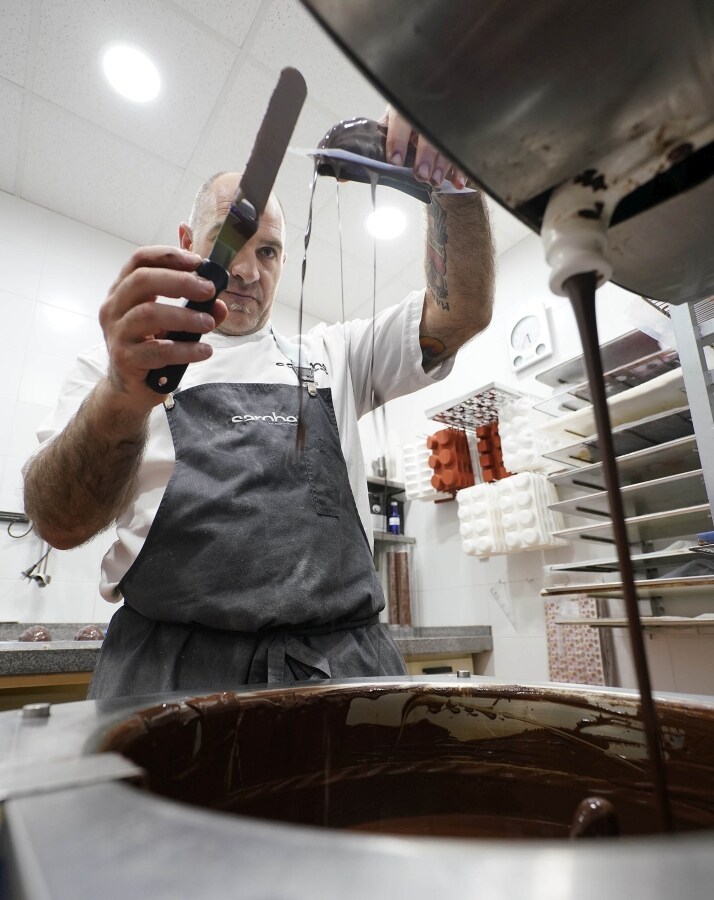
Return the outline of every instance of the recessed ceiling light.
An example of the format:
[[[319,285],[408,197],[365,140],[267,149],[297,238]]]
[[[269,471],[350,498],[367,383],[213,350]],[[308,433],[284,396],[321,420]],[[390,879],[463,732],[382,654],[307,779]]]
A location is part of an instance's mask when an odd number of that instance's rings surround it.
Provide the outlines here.
[[[157,68],[148,56],[137,47],[125,44],[111,44],[101,52],[101,62],[104,73],[111,86],[124,97],[136,102],[147,102],[154,99],[160,91],[160,77]]]
[[[397,237],[404,232],[406,225],[406,215],[400,210],[393,207],[379,207],[368,215],[366,221],[366,227],[369,233],[379,239],[392,239]]]

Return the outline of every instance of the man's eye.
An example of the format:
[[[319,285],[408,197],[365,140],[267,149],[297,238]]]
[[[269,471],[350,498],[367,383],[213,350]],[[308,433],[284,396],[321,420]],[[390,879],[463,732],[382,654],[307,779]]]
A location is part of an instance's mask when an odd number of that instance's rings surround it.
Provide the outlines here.
[[[262,247],[261,250],[262,254],[270,258],[275,258],[277,254],[276,248],[272,247]]]

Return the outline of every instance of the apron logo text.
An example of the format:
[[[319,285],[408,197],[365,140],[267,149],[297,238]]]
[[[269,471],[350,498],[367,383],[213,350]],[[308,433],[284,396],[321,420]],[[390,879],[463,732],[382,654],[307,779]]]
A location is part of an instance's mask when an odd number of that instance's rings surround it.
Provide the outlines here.
[[[276,415],[274,412],[268,415],[236,415],[231,418],[231,422],[236,424],[246,422],[259,421],[268,422],[272,424],[280,424],[297,425],[297,417],[290,415],[286,416],[280,415]]]

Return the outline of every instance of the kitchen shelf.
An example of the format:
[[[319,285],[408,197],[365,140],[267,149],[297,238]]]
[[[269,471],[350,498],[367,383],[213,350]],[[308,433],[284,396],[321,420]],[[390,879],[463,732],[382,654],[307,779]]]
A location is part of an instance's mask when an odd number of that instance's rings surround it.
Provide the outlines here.
[[[615,427],[612,431],[615,453],[617,457],[669,442],[675,439],[693,435],[692,417],[688,405],[649,416],[642,419]],[[543,454],[546,458],[572,466],[584,466],[601,461],[597,435],[593,435],[568,446]]]
[[[697,557],[689,548],[673,550],[663,550],[631,555],[630,559],[633,569],[637,571],[658,570],[662,568],[677,568],[686,563],[694,561]],[[619,572],[619,561],[615,556],[606,558],[582,560],[561,564],[551,564],[546,567],[546,574],[573,572]]]
[[[693,629],[697,630],[706,629],[714,629],[714,618],[663,616],[640,617],[640,622],[643,628],[648,629],[656,628],[661,629],[671,628],[678,629]],[[556,620],[555,625],[586,625],[597,628],[627,628],[629,624],[627,619],[621,618],[606,619],[596,618],[570,618]]]
[[[416,538],[404,535],[397,535],[386,532],[376,531],[372,533],[375,543],[388,543],[411,544],[416,544]]]
[[[691,537],[697,533],[712,529],[712,516],[710,506],[705,504],[647,515],[633,517],[626,519],[627,532],[630,543],[651,541],[663,538],[672,538],[684,536]],[[611,521],[598,524],[591,524],[554,532],[554,537],[572,541],[582,540],[595,542],[614,543]]]
[[[693,471],[626,486],[621,488],[621,494],[625,515],[629,517],[646,515],[665,512],[675,507],[694,507],[708,502],[702,469]],[[549,508],[562,514],[602,520],[603,517],[610,518],[609,493],[604,490],[551,504]]]
[[[636,484],[654,479],[674,476],[700,468],[700,459],[694,435],[689,435],[665,443],[645,448],[619,457],[617,461],[618,476],[621,486]],[[605,490],[603,464],[598,462],[585,467],[559,472],[549,476],[549,481],[557,487],[599,490]]]
[[[604,371],[608,372],[612,369],[620,367],[635,359],[642,358],[659,350],[660,346],[656,340],[644,332],[636,329],[601,345],[600,353]],[[556,387],[569,384],[577,384],[586,380],[586,370],[583,356],[579,355],[546,370],[536,375],[536,380],[551,387]]]
[[[668,599],[692,598],[697,592],[705,591],[710,594],[714,583],[714,575],[705,575],[654,579],[640,579],[635,582],[638,599],[642,600],[655,598]],[[547,599],[578,594],[584,594],[594,597],[618,599],[623,598],[623,582],[596,582],[588,583],[549,586],[541,590],[541,597]]]
[[[603,374],[603,383],[607,397],[609,398],[646,383],[659,376],[680,367],[679,355],[675,349],[662,350],[658,347],[657,351],[607,371]],[[536,404],[535,409],[553,416],[559,416],[591,406],[591,390],[587,381],[583,381],[564,392]]]

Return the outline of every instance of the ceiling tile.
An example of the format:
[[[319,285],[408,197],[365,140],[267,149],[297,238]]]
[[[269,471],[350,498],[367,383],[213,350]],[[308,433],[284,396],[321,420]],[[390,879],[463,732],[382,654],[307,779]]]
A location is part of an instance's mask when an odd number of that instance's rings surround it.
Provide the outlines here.
[[[228,169],[242,169],[247,162],[270,99],[277,83],[277,75],[247,59],[232,75],[232,83],[223,96],[220,107],[217,107],[193,155],[190,168],[208,177],[216,172]],[[307,101],[301,112],[290,145],[300,147],[315,146],[334,123],[331,117]],[[300,163],[308,174],[302,181],[308,183],[312,166],[309,160],[291,155],[286,158],[285,165],[292,160],[292,170],[296,171],[295,159]],[[281,194],[281,199],[285,205],[285,199]]]
[[[2,26],[0,30],[0,76],[8,79],[19,85],[25,85],[26,64],[31,22],[32,4],[24,0],[2,0]]]
[[[377,312],[399,303],[415,290],[421,289],[422,285],[416,285],[399,278],[394,278],[377,291],[376,307],[371,297],[350,312],[350,318],[363,319],[372,318],[374,308]]]
[[[394,207],[404,214],[407,223],[405,231],[395,239],[376,241],[377,267],[377,285],[382,285],[408,266],[414,265],[421,273],[423,269],[424,228],[426,209],[424,204],[401,192],[390,188],[378,187],[376,194],[376,207]],[[352,182],[340,184],[340,210],[342,241],[344,249],[371,267],[375,242],[366,229],[366,218],[372,210],[371,192],[368,185]],[[313,224],[313,233],[328,243],[339,246],[340,224],[338,220],[334,179],[325,177],[318,181],[318,198],[321,202]]]
[[[186,171],[183,176],[174,194],[169,200],[164,210],[159,224],[151,239],[151,243],[173,246],[178,245],[178,226],[183,222],[188,221],[196,194],[206,178],[193,172]]]
[[[0,190],[12,193],[15,187],[16,167],[20,144],[23,98],[23,91],[15,85],[0,80],[0,109],[2,113],[2,151],[0,155]]]
[[[242,46],[249,31],[256,15],[261,6],[262,0],[240,0],[240,2],[226,2],[226,0],[173,0],[174,4],[180,7],[186,12],[229,40],[238,47]]]
[[[280,0],[273,3],[250,47],[251,56],[276,71],[287,65],[297,67],[306,79],[309,97],[336,113],[335,121],[360,115],[375,118],[382,114],[386,102],[296,0]]]
[[[170,15],[158,2],[146,3],[139,0],[114,0],[110,3],[68,3],[63,0],[46,0],[42,3],[38,52],[33,87],[36,93],[94,123],[178,164],[187,162],[234,62],[235,51],[224,42],[205,33],[204,29],[179,15]],[[137,44],[153,57],[161,73],[163,91],[155,102],[144,104],[132,103],[116,94],[100,72],[99,54],[103,45],[115,41]]]
[[[340,253],[334,248],[318,238],[310,241],[307,257],[305,289],[305,311],[323,321],[339,321],[342,317],[342,302]],[[277,294],[278,300],[287,306],[299,306],[303,252],[303,237],[298,233],[288,244],[288,261]],[[345,252],[343,256],[345,307],[347,311],[363,300],[364,290],[371,282],[371,275],[359,261]]]
[[[163,209],[179,183],[181,172],[179,168],[51,104],[35,100],[31,104],[22,194],[23,198],[135,243],[148,243],[158,226]]]

